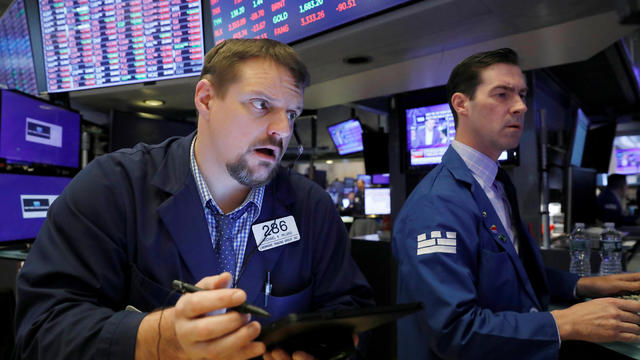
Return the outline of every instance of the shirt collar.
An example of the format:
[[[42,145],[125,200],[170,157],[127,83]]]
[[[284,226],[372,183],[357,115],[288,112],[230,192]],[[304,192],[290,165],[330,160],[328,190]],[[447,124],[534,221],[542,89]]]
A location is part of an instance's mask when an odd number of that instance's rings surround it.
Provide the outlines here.
[[[197,133],[191,144],[190,151],[190,158],[191,168],[198,190],[203,207],[206,207],[207,202],[211,201],[213,205],[218,211],[220,214],[224,214],[213,198],[199,170],[195,156],[195,142],[197,137]],[[251,188],[250,191],[242,205],[232,211],[230,214],[233,214],[250,204],[254,204],[258,210],[254,214],[254,219],[259,213],[260,215],[262,201],[263,199],[265,186]]]
[[[456,140],[455,140],[450,144],[460,156],[475,178],[476,178],[483,188],[487,188],[493,185],[498,169],[498,163],[479,151],[471,147]]]

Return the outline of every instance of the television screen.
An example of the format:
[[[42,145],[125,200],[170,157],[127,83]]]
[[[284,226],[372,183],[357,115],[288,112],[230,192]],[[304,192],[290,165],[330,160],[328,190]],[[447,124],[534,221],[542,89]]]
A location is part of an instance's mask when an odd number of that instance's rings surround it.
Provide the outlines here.
[[[74,168],[79,167],[80,135],[80,115],[76,112],[59,107],[40,99],[13,91],[0,90],[0,158],[4,158],[10,162],[20,162],[44,164]]]
[[[607,123],[596,125],[591,125],[587,132],[583,154],[582,163],[582,167],[595,169],[599,173],[608,173],[610,170],[610,162],[612,167],[616,166],[611,162],[612,156],[612,150],[616,129],[616,121],[612,121]]]
[[[360,122],[355,119],[351,119],[329,126],[328,129],[330,136],[339,155],[345,155],[363,151],[362,128]]]
[[[412,167],[417,167],[437,164],[441,162],[442,157],[455,137],[456,130],[453,115],[447,103],[416,108],[406,109],[406,121],[407,149],[409,157],[409,165]],[[502,152],[498,160],[504,163],[512,163],[517,164],[519,160],[517,148]]]
[[[0,173],[0,198],[4,201],[0,201],[0,244],[11,241],[32,239],[36,237],[45,219],[49,207],[71,180],[71,178]]]
[[[357,175],[357,180],[363,180],[365,184],[366,188],[367,187],[371,185],[372,178],[371,175],[362,174],[358,174],[360,175]]]
[[[20,91],[34,95],[37,95],[37,89],[31,45],[29,34],[26,14],[23,0],[15,0],[4,13],[0,19],[0,57],[2,60],[2,66],[0,66],[0,84],[4,84],[8,89],[16,89]]]
[[[210,0],[215,43],[232,38],[270,38],[286,43],[293,42],[308,37],[409,1],[411,0],[387,0],[383,1],[357,0],[340,0],[336,1],[310,0],[262,0],[240,1]]]
[[[199,75],[203,64],[204,48],[201,2],[197,0],[145,1],[139,0],[107,1],[81,1],[39,0],[40,23],[43,45],[47,91],[59,92],[176,78]]]
[[[391,207],[390,188],[365,188],[364,199],[365,215],[386,215],[391,213]]]
[[[615,162],[615,169],[614,173],[621,174],[635,174],[640,173],[640,135],[628,135],[624,136],[616,136],[613,143]]]
[[[577,110],[575,129],[573,135],[571,151],[570,156],[570,165],[580,167],[582,163],[582,160],[586,138],[587,133],[589,125],[589,121],[581,109]]]
[[[372,184],[377,185],[389,185],[389,174],[387,173],[383,173],[385,174],[373,174],[372,177]]]

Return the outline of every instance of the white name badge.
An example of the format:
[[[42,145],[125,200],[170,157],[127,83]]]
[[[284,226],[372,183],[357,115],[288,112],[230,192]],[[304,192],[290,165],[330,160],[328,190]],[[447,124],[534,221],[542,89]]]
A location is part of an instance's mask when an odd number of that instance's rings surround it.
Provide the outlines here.
[[[281,218],[272,220],[258,224],[252,225],[252,230],[257,246],[260,251],[264,251],[293,242],[300,240],[300,237],[295,220],[293,216],[288,216]]]

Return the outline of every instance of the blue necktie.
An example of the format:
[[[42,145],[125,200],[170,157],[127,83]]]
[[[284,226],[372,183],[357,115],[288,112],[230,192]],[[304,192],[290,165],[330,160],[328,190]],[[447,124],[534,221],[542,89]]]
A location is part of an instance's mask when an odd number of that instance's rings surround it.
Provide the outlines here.
[[[215,251],[220,268],[223,271],[230,272],[235,279],[236,263],[236,258],[233,246],[233,231],[236,220],[234,216],[221,214],[209,201],[206,206],[213,213],[216,224],[216,238]]]

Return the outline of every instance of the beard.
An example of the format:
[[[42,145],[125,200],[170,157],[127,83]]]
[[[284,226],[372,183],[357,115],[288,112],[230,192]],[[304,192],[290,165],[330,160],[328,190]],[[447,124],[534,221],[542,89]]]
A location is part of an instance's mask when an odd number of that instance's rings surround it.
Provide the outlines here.
[[[281,150],[277,156],[281,156],[284,151],[282,139],[277,140],[273,138],[268,138],[268,140],[254,143],[250,145],[248,150],[240,155],[233,161],[226,164],[227,171],[232,178],[242,185],[252,188],[259,187],[264,185],[271,181],[277,172],[280,159],[276,159],[276,162],[259,161],[255,168],[250,167],[248,158],[253,152],[254,148],[266,145],[276,146]],[[267,175],[262,175],[260,169],[267,169],[270,168],[266,174]]]

